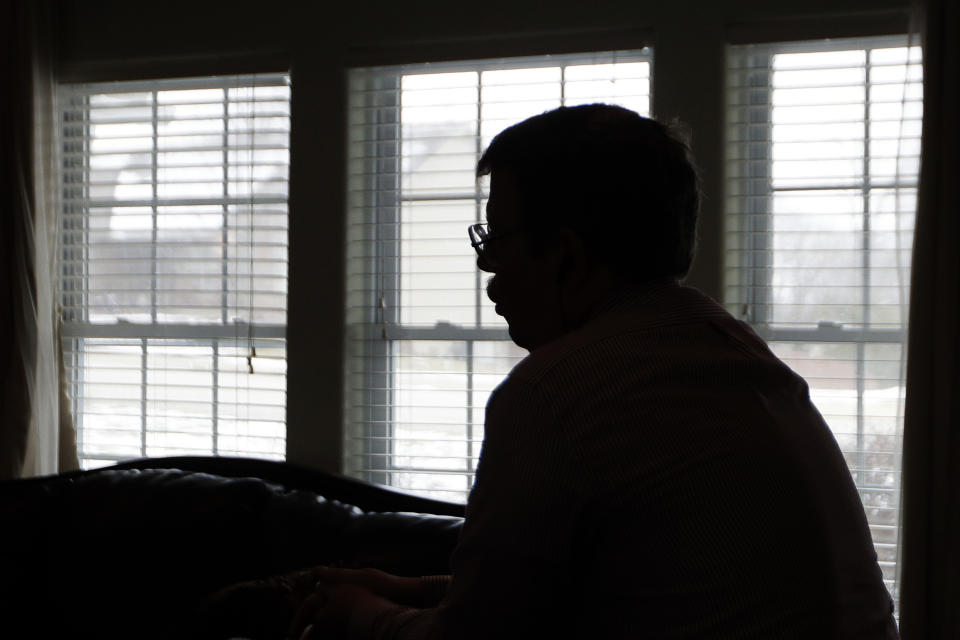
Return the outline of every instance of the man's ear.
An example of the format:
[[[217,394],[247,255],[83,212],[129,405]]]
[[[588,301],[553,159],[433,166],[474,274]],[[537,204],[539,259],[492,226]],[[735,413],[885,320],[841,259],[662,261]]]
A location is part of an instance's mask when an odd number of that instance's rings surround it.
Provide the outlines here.
[[[575,291],[581,287],[589,277],[590,263],[585,247],[580,237],[570,229],[562,228],[558,232],[558,240],[557,244],[558,256],[557,274],[558,284],[565,288],[570,287]]]
[[[557,258],[559,262],[556,268],[561,320],[565,332],[580,327],[598,300],[606,294],[609,284],[603,277],[604,272],[589,255],[581,238],[570,229],[559,229],[556,245]]]

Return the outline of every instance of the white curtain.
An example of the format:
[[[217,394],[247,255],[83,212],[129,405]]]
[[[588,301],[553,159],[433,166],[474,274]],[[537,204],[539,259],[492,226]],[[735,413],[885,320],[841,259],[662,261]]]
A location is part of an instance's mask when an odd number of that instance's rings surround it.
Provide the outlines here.
[[[0,42],[4,42],[5,56],[0,61],[0,86],[4,87],[0,103],[0,173],[3,177],[0,224],[0,364],[3,368],[0,401],[0,479],[49,474],[78,467],[74,429],[65,397],[55,301],[56,209],[53,80],[51,63],[52,3],[45,1],[14,0],[3,4],[0,12]]]
[[[960,133],[958,129],[960,66],[960,5],[954,0],[926,0],[923,9],[924,106],[921,167],[912,274],[903,462],[901,632],[903,639],[960,638],[960,199],[958,195]]]

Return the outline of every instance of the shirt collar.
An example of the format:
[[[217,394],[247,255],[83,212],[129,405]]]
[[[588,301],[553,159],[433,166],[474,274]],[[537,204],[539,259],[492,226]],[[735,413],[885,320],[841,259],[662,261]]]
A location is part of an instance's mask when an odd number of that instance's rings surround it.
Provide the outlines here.
[[[679,288],[679,281],[671,277],[664,277],[625,287],[617,290],[609,296],[602,299],[595,305],[587,315],[585,325],[606,314],[633,310],[643,306],[661,295],[665,292]]]

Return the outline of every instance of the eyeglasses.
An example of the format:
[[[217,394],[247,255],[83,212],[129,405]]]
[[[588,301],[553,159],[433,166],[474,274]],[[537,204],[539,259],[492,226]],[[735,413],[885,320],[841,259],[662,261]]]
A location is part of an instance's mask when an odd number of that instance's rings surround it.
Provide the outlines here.
[[[468,226],[468,234],[470,238],[471,244],[479,256],[489,258],[491,253],[489,248],[486,243],[503,238],[519,231],[519,228],[497,234],[490,234],[489,223],[478,223]]]

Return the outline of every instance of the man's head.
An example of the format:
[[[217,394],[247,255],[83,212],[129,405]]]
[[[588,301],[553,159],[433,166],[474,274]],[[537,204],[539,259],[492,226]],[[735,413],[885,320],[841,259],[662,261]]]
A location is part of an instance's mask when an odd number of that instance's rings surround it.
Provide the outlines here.
[[[496,136],[478,163],[477,176],[492,175],[488,217],[491,228],[488,257],[477,261],[481,269],[495,274],[487,291],[509,323],[516,343],[531,350],[577,327],[592,303],[617,288],[668,277],[679,279],[685,275],[692,261],[700,194],[699,183],[687,146],[664,125],[617,106],[595,104],[553,110],[516,124]]]

